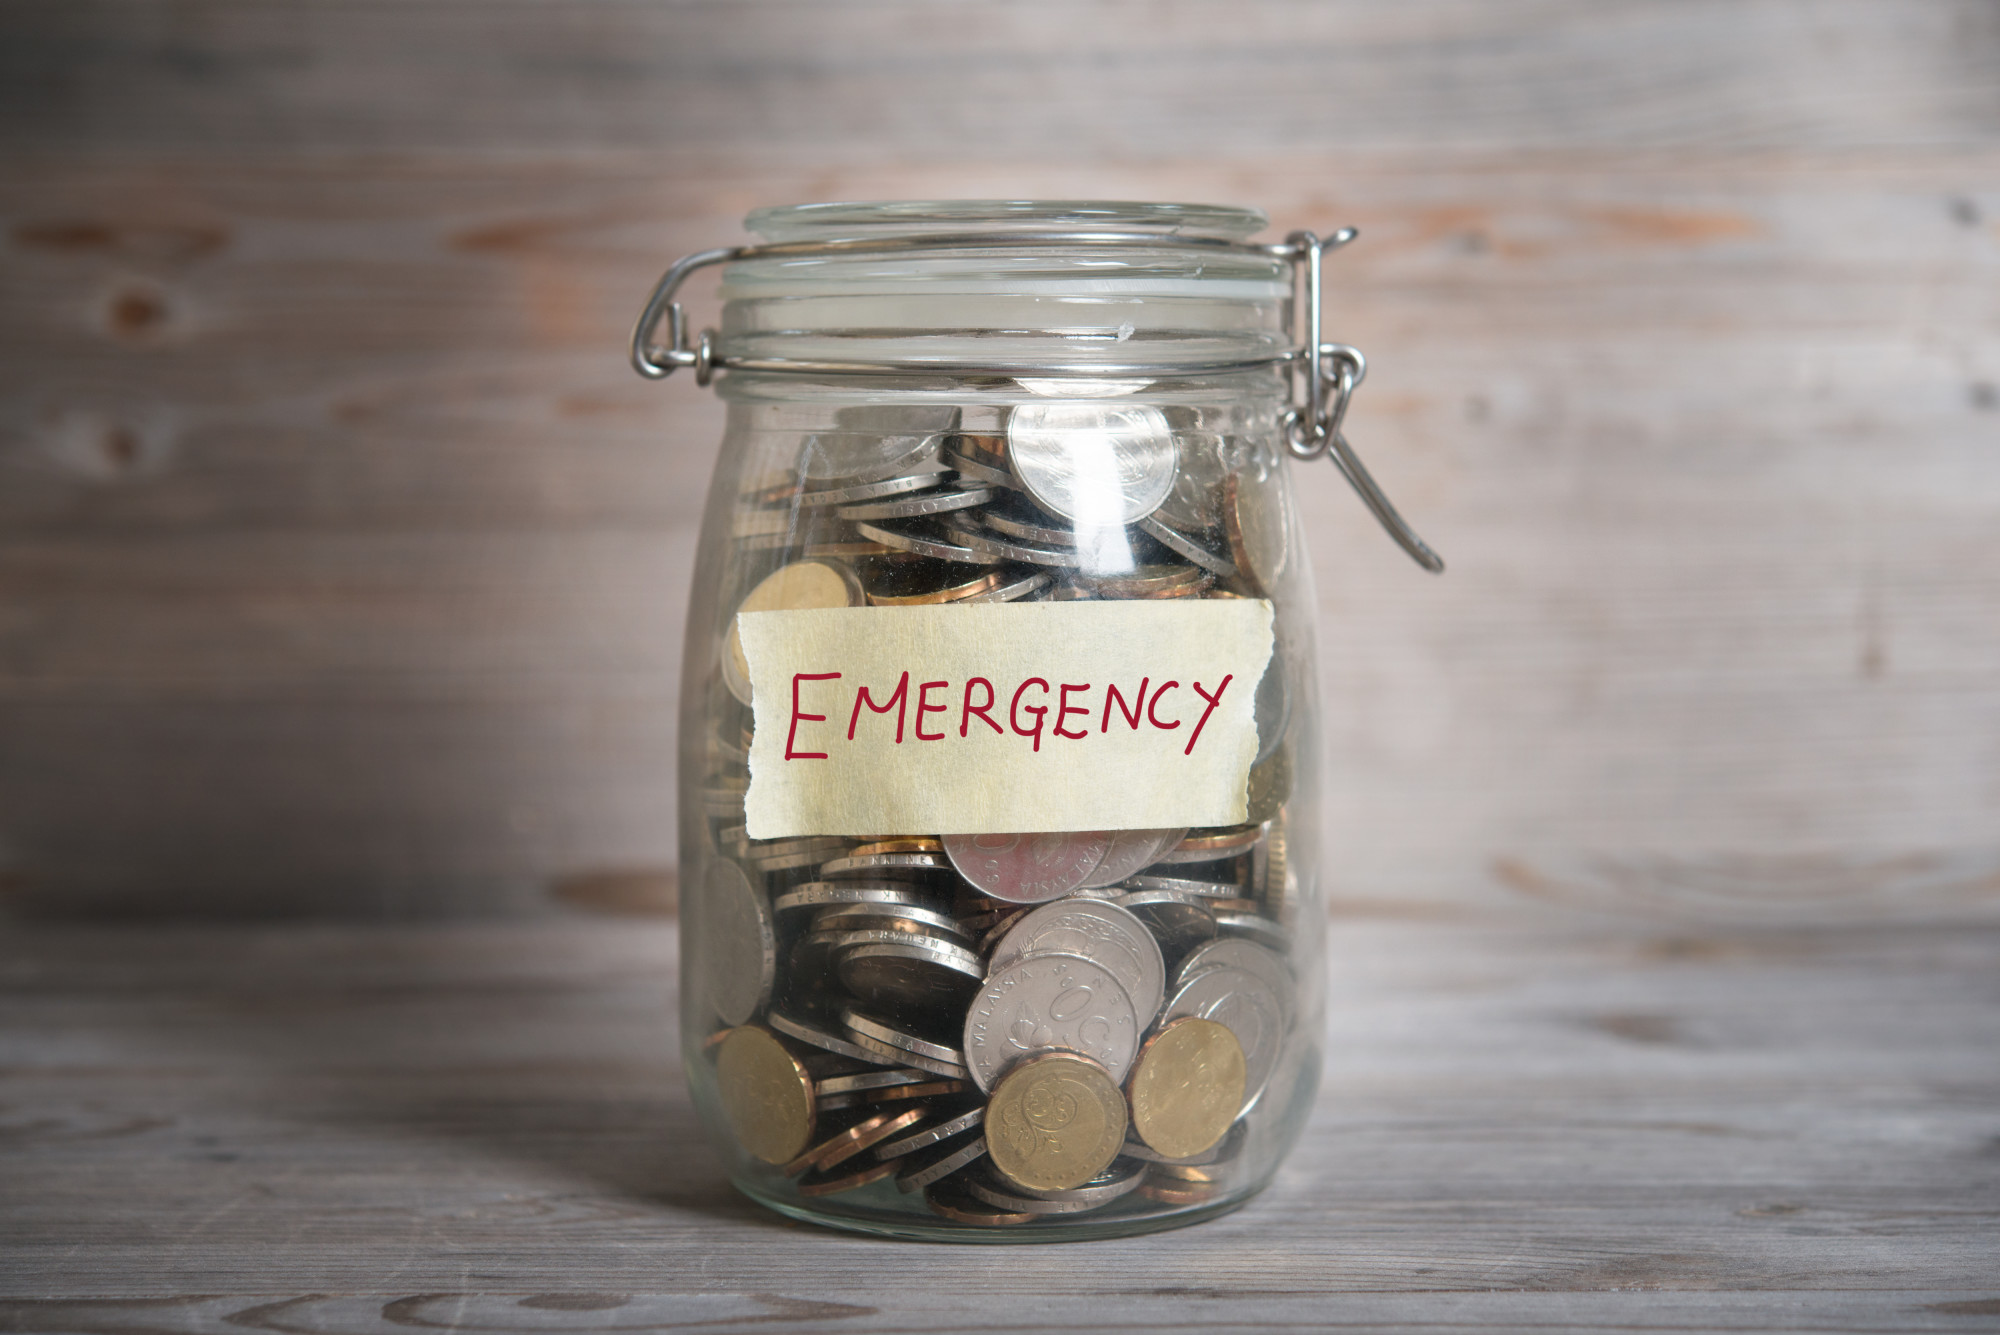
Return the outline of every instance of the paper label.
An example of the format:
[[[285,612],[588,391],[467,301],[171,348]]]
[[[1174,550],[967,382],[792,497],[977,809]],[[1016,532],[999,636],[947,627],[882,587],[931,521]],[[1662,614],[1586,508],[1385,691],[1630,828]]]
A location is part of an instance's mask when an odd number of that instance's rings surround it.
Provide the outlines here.
[[[752,685],[754,728],[746,809],[748,837],[1032,832],[1230,825],[1245,820],[1247,774],[1257,751],[1254,697],[1273,650],[1271,604],[1258,599],[1193,599],[765,611],[739,614],[738,627]]]

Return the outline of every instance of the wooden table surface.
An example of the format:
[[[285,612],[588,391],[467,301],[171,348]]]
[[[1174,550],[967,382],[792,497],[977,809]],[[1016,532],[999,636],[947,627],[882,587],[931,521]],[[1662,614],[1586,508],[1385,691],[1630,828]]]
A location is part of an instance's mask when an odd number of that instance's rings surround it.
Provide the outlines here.
[[[492,1331],[1370,1328],[1967,1330],[2000,1328],[2000,926],[1959,924],[1671,927],[1581,913],[1420,919],[1382,914],[1335,918],[1327,1080],[1306,1138],[1274,1187],[1235,1216],[1155,1238],[1031,1248],[911,1245],[845,1236],[780,1221],[734,1194],[701,1140],[676,1062],[672,920],[581,916],[428,926],[30,927],[0,939],[0,1330],[115,1335],[194,1330],[339,1332],[418,1328]]]

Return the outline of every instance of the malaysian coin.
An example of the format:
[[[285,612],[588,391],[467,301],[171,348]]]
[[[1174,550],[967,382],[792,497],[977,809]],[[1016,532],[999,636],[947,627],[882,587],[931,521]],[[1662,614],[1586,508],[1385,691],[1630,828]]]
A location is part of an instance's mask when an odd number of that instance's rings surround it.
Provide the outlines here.
[[[718,1097],[736,1139],[746,1152],[767,1163],[782,1164],[794,1159],[810,1144],[815,1125],[815,1084],[803,1065],[768,1030],[757,1026],[741,1026],[729,1030],[716,1055]]]
[[[1218,1186],[1225,1184],[1236,1175],[1234,1163],[1211,1167],[1198,1167],[1174,1163],[1161,1163],[1150,1164],[1148,1176],[1154,1180],[1164,1182],[1179,1182]]]
[[[1220,527],[1223,481],[1231,473],[1224,457],[1228,446],[1224,438],[1211,432],[1183,431],[1174,435],[1180,460],[1174,485],[1156,513],[1156,518],[1184,533],[1204,532]]]
[[[1044,1215],[1084,1212],[1100,1208],[1130,1193],[1146,1179],[1150,1165],[1142,1161],[1128,1161],[1113,1165],[1078,1187],[1059,1190],[1035,1191],[1003,1185],[991,1172],[969,1174],[965,1182],[966,1189],[979,1199],[1002,1210]]]
[[[1079,580],[1100,596],[1119,599],[1148,597],[1178,588],[1198,586],[1209,577],[1206,572],[1193,565],[1165,565],[1153,564],[1133,568],[1123,572],[1089,576]]]
[[[839,1164],[897,1133],[915,1125],[924,1118],[924,1109],[911,1109],[898,1113],[886,1112],[870,1116],[812,1146],[784,1165],[782,1171],[788,1176],[796,1176],[812,1168],[824,1170]]]
[[[1283,572],[1291,541],[1287,500],[1278,474],[1262,484],[1234,472],[1224,480],[1223,525],[1230,544],[1232,560],[1256,593],[1271,597]]]
[[[906,1161],[897,1168],[896,1185],[901,1192],[908,1193],[928,1188],[986,1156],[987,1149],[983,1136],[976,1135],[965,1141],[939,1145],[933,1150],[920,1150],[905,1157]]]
[[[1274,951],[1289,951],[1291,942],[1289,934],[1280,924],[1253,911],[1220,911],[1213,914],[1218,931],[1222,936],[1242,939]]]
[[[1152,591],[1138,592],[1118,596],[1144,600],[1167,600],[1201,598],[1213,587],[1213,576],[1204,573],[1197,581],[1158,588]]]
[[[1110,1166],[1124,1140],[1127,1123],[1126,1103],[1115,1079],[1098,1062],[1067,1052],[1048,1052],[1015,1064],[991,1091],[984,1133],[990,1161],[1005,1183],[1038,1191],[1063,1190],[1080,1186]]]
[[[989,488],[973,488],[929,493],[911,497],[873,501],[839,507],[835,512],[840,518],[852,520],[906,519],[959,511],[985,504],[994,498],[996,492]]]
[[[974,548],[954,539],[951,535],[930,525],[933,521],[904,521],[911,525],[907,528],[889,528],[870,522],[855,522],[854,529],[865,537],[895,550],[962,564],[993,565],[1002,563],[1002,558],[983,548]]]
[[[920,852],[925,853],[942,853],[942,843],[940,839],[930,836],[891,836],[883,838],[868,837],[853,850],[853,856],[870,856],[879,854]]]
[[[818,1112],[828,1112],[945,1096],[963,1094],[969,1087],[966,1081],[958,1080],[943,1080],[931,1075],[927,1084],[890,1087],[884,1089],[816,1097],[815,1107]]]
[[[993,567],[948,565],[942,566],[928,562],[906,562],[895,564],[877,564],[863,571],[862,577],[868,601],[871,606],[918,606],[954,602],[988,593],[1001,586],[1005,574]]]
[[[1068,568],[1081,567],[1085,559],[1074,547],[1046,548],[1005,538],[993,533],[975,529],[962,522],[948,521],[941,525],[947,537],[967,550],[979,552],[990,561],[1011,561],[1038,565]]]
[[[1085,958],[1109,970],[1130,999],[1140,1028],[1145,1029],[1165,999],[1165,966],[1157,943],[1145,925],[1133,914],[1113,903],[1091,900],[1067,899],[1041,905],[1016,921],[994,948],[988,967],[995,974],[1018,959],[1043,955],[1065,955]]]
[[[1079,888],[1088,889],[1109,887],[1122,881],[1155,862],[1162,852],[1178,844],[1188,834],[1185,828],[1172,829],[1112,831],[1110,846],[1096,869]]]
[[[1040,903],[1071,892],[1087,882],[1111,845],[1110,834],[1102,831],[1073,832],[945,835],[943,842],[952,867],[972,885],[989,896],[1015,903]]]
[[[770,995],[776,967],[776,940],[770,913],[762,896],[739,866],[727,859],[717,859],[709,865],[695,909],[697,924],[692,929],[703,943],[699,973],[705,994],[714,1013],[728,1025],[743,1025],[755,1015]]]
[[[936,1184],[925,1191],[925,1200],[930,1209],[941,1217],[960,1223],[983,1227],[1002,1227],[1034,1223],[1038,1216],[1031,1213],[1002,1210],[974,1197],[960,1184],[953,1182]]]
[[[751,704],[749,669],[741,644],[738,619],[745,612],[862,606],[866,600],[859,581],[850,567],[832,562],[808,560],[788,564],[763,579],[738,605],[737,616],[731,618],[721,662],[723,679],[730,692],[745,705]]]
[[[943,1122],[921,1128],[911,1134],[876,1146],[874,1152],[877,1158],[884,1160],[902,1157],[952,1139],[973,1130],[982,1124],[986,1108],[982,1104]]]
[[[1168,1159],[1136,1139],[1129,1138],[1121,1150],[1121,1155],[1163,1165],[1182,1166],[1208,1166],[1224,1164],[1239,1155],[1245,1140],[1247,1123],[1239,1118],[1217,1144],[1200,1153],[1176,1159]]]
[[[1023,957],[991,973],[965,1017],[963,1056],[978,1087],[990,1091],[1013,1065],[1051,1048],[1082,1054],[1111,1072],[1115,1080],[1123,1080],[1136,1053],[1140,1027],[1134,1004],[1110,969],[1089,959],[1064,954]]]
[[[1267,821],[1277,816],[1292,793],[1292,765],[1291,746],[1286,740],[1251,766],[1246,787],[1246,816],[1253,821]]]
[[[1264,836],[1262,826],[1253,824],[1222,829],[1204,829],[1191,831],[1180,843],[1163,853],[1158,860],[1166,864],[1179,864],[1219,860],[1249,850]]]
[[[1191,1015],[1228,1026],[1243,1049],[1245,1065],[1244,1112],[1257,1101],[1273,1071],[1288,1028],[1291,1002],[1263,976],[1227,965],[1203,970],[1180,987],[1167,1004],[1165,1015],[1168,1021]]]
[[[943,872],[951,870],[954,864],[945,856],[933,853],[885,853],[864,855],[851,854],[827,861],[820,868],[821,877],[865,876],[877,873]]]
[[[802,884],[776,897],[772,907],[781,913],[796,909],[857,905],[879,906],[886,909],[901,908],[927,908],[937,903],[934,897],[907,883],[867,882],[862,881],[844,882],[811,881]]]
[[[1155,511],[1171,492],[1178,465],[1178,451],[1165,418],[1158,408],[1140,404],[1060,400],[1017,405],[1008,417],[1007,452],[1012,470],[1035,500],[1052,513],[1092,528],[1121,527]]]
[[[857,1189],[889,1177],[895,1168],[893,1164],[869,1162],[835,1171],[819,1169],[810,1170],[801,1176],[796,1186],[799,1196],[810,1198],[836,1194]]]
[[[760,871],[769,872],[795,870],[820,864],[831,854],[844,852],[847,846],[843,840],[816,837],[810,838],[778,840],[746,844],[745,860]]]
[[[968,1075],[963,1051],[930,1041],[864,1012],[850,1007],[841,1010],[840,1019],[849,1037],[861,1048],[888,1060],[954,1078],[964,1078]]]
[[[774,1009],[766,1018],[771,1027],[778,1032],[826,1051],[874,1066],[900,1064],[900,1055],[885,1057],[880,1053],[860,1046],[843,1035],[834,1033],[818,1025],[797,1019]]]
[[[817,1089],[823,1081],[877,1069],[876,1064],[825,1051],[811,1051],[801,1054],[795,1054],[800,1063],[813,1079]]]
[[[941,470],[913,473],[874,483],[803,491],[790,498],[792,504],[808,508],[846,505],[923,491],[940,485],[950,478],[949,472]]]
[[[957,407],[932,405],[880,404],[841,408],[835,411],[833,428],[806,436],[800,448],[797,475],[807,483],[856,485],[920,471],[933,459],[946,436],[958,426]]]
[[[1163,891],[1205,899],[1224,899],[1240,895],[1242,888],[1232,883],[1153,875],[1136,875],[1126,879],[1123,884],[1129,892]]]
[[[1152,930],[1166,956],[1177,956],[1214,937],[1217,932],[1208,899],[1174,890],[1156,889],[1139,889],[1120,895],[1114,902],[1135,914]]]
[[[916,1069],[903,1069],[869,1070],[823,1079],[817,1082],[816,1091],[822,1095],[842,1095],[880,1089],[923,1084],[936,1081],[936,1075]]]
[[[1227,578],[1236,575],[1236,568],[1233,562],[1215,548],[1226,548],[1226,541],[1215,544],[1213,548],[1196,536],[1192,536],[1164,523],[1156,515],[1143,518],[1136,524],[1140,530],[1174,552],[1215,574]]]
[[[1053,576],[1045,572],[1037,572],[1001,585],[991,590],[962,600],[966,603],[1010,602],[1028,597],[1047,587],[1053,581]]]
[[[1079,545],[1075,528],[1038,522],[1038,516],[989,509],[980,516],[982,524],[1001,535],[1052,548]]]
[[[1020,484],[1013,474],[1003,467],[980,462],[947,449],[942,456],[942,461],[956,473],[961,483],[1013,490],[1018,490]]]
[[[1171,1021],[1147,1041],[1135,1063],[1128,1087],[1133,1131],[1148,1146],[1168,1158],[1185,1158],[1215,1146],[1236,1120],[1244,1104],[1246,1069],[1244,1049],[1232,1031],[1216,1021],[1189,1016]]]
[[[1205,971],[1222,966],[1261,976],[1279,996],[1289,999],[1294,993],[1296,983],[1292,968],[1280,954],[1250,940],[1226,938],[1209,942],[1190,953],[1176,969],[1173,982],[1175,991]]]
[[[1185,1182],[1169,1178],[1154,1178],[1150,1176],[1138,1187],[1135,1194],[1156,1203],[1174,1206],[1192,1206],[1206,1204],[1221,1197],[1224,1188],[1217,1185]]]
[[[984,971],[978,957],[936,938],[892,933],[905,939],[843,946],[835,953],[835,972],[846,989],[861,1000],[893,1009],[956,1007],[963,1004],[980,982]],[[856,933],[851,935],[879,936],[883,933]]]
[[[812,919],[812,931],[888,931],[930,936],[942,935],[950,944],[970,946],[956,918],[939,908],[904,904],[859,904],[835,904],[822,909]]]

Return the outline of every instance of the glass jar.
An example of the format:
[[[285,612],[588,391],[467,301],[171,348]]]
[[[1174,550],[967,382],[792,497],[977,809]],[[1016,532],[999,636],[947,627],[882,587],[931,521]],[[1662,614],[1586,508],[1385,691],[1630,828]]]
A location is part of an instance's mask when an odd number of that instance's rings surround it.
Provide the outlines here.
[[[1024,1241],[1115,1236],[1189,1223],[1239,1206],[1269,1181],[1306,1120],[1319,1075],[1324,991],[1314,599],[1286,459],[1329,453],[1414,555],[1435,562],[1381,499],[1338,433],[1360,354],[1319,340],[1318,283],[1322,242],[1308,234],[1256,245],[1261,213],[1182,205],[969,202],[810,206],[761,210],[746,222],[766,244],[688,256],[664,277],[634,335],[634,364],[654,379],[689,366],[729,404],[692,582],[680,729],[682,1045],[693,1099],[738,1188],[784,1215],[863,1232],[922,1239]],[[722,325],[691,344],[675,292],[689,272],[724,263]]]

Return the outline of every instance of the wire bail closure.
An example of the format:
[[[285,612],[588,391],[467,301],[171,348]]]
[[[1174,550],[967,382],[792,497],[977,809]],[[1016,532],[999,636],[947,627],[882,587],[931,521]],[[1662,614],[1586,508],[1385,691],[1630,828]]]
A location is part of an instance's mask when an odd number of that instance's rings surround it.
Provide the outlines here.
[[[1291,233],[1283,243],[1261,244],[1214,238],[1122,231],[960,233],[792,242],[709,249],[681,257],[661,276],[631,333],[630,362],[640,376],[661,381],[678,369],[693,369],[698,385],[709,385],[717,369],[801,375],[977,375],[1044,378],[1116,378],[1226,374],[1283,365],[1292,375],[1292,405],[1282,420],[1287,452],[1303,462],[1327,455],[1396,543],[1427,571],[1441,573],[1445,564],[1397,512],[1345,439],[1341,428],[1353,393],[1366,376],[1366,359],[1356,347],[1322,341],[1322,261],[1324,253],[1350,243],[1359,233],[1344,227],[1323,239],[1308,230]],[[685,310],[675,298],[688,277],[703,267],[759,259],[891,254],[933,249],[1040,249],[1054,246],[1104,248],[1134,247],[1254,254],[1287,260],[1304,292],[1294,303],[1295,347],[1267,357],[1193,364],[1021,361],[957,362],[939,359],[831,360],[731,356],[719,350],[717,332],[709,327],[690,346]],[[654,342],[663,320],[669,341],[663,347]]]

